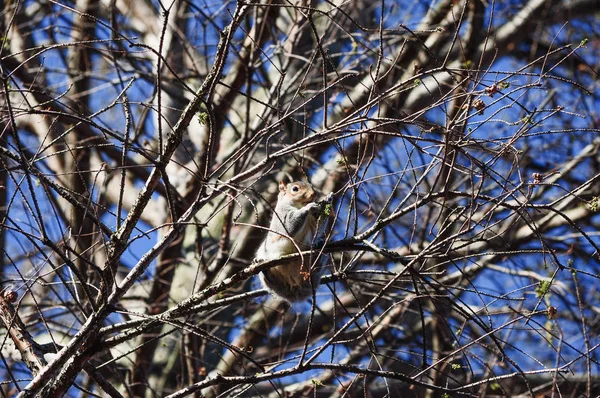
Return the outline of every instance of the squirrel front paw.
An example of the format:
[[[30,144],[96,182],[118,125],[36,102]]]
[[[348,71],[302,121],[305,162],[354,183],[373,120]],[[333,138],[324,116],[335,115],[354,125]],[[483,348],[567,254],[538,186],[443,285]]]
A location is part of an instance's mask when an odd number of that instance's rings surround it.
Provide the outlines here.
[[[316,215],[320,214],[321,210],[321,202],[313,202],[306,205],[308,206],[308,210],[312,213],[310,214]]]
[[[318,205],[323,205],[327,204],[332,203],[333,199],[333,193],[329,193],[324,199],[316,203],[320,204]]]

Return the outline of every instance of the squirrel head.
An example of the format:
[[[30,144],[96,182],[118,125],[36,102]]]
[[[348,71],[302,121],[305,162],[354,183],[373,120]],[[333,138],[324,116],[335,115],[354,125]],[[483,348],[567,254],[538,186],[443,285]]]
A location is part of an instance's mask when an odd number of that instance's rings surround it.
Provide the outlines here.
[[[316,193],[312,186],[309,183],[300,181],[287,183],[280,181],[279,184],[279,200],[285,200],[295,207],[300,208],[314,201]]]

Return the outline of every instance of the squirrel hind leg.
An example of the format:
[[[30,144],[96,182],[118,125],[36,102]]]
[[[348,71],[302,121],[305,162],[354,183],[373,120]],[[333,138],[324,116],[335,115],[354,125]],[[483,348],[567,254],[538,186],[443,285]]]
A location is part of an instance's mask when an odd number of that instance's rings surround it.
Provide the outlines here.
[[[312,285],[310,280],[303,281],[303,283],[297,284],[282,282],[277,273],[272,272],[272,270],[264,270],[259,276],[262,284],[271,294],[289,303],[301,302],[312,296],[313,288],[317,289],[320,279],[320,273],[316,271],[311,275]]]
[[[277,275],[270,270],[265,270],[260,273],[259,277],[262,284],[265,289],[268,290],[271,295],[289,303],[301,301],[305,298],[303,294],[299,294],[300,286],[290,285],[279,280]]]

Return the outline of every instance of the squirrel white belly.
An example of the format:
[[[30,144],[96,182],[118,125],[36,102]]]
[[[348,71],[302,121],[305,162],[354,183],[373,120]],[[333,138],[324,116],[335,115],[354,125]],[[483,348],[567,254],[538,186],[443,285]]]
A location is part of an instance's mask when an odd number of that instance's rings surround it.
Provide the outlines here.
[[[292,182],[288,184],[280,180],[278,199],[266,238],[261,244],[256,254],[256,261],[273,260],[285,255],[291,254],[310,249],[315,242],[319,228],[319,217],[323,212],[325,205],[332,200],[333,194],[329,194],[323,202],[314,202],[316,194],[312,186],[305,182]],[[260,279],[264,287],[276,296],[289,302],[301,301],[311,296],[313,288],[318,286],[321,274],[319,265],[312,267],[318,255],[314,254],[305,257],[287,261],[283,264],[267,269],[260,274]]]

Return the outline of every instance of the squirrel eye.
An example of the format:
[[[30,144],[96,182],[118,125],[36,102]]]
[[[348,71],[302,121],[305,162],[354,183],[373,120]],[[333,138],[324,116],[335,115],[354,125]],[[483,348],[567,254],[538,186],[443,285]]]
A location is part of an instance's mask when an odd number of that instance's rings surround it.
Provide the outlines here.
[[[293,186],[292,188],[292,192],[297,192],[299,191],[299,187],[297,186]]]

